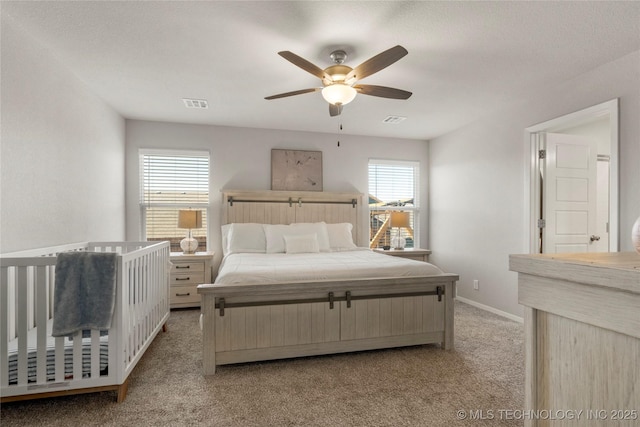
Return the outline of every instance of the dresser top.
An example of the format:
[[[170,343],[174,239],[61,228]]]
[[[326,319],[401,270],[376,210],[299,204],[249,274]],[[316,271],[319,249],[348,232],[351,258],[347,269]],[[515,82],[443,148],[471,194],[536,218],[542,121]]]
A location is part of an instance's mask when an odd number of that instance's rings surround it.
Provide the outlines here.
[[[640,294],[640,254],[633,252],[613,252],[609,253],[585,253],[563,254],[509,255],[509,267],[511,271],[545,277],[555,278],[629,291]]]

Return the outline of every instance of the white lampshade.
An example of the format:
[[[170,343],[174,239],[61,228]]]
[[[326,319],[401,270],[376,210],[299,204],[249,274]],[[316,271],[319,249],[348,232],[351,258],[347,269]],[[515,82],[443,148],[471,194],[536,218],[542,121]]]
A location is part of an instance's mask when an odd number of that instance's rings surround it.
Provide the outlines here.
[[[325,100],[331,104],[336,105],[345,105],[352,101],[356,97],[357,92],[354,88],[348,85],[340,83],[337,83],[327,86],[322,89],[322,95]]]

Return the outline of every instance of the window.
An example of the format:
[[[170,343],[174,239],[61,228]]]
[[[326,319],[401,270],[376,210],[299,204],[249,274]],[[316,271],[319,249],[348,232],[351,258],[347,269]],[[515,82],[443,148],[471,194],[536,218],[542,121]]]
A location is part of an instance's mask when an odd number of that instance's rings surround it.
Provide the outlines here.
[[[179,244],[189,231],[178,227],[178,210],[189,209],[202,211],[202,228],[192,230],[192,236],[198,240],[200,252],[207,249],[207,210],[209,203],[209,152],[176,151],[140,150],[140,188],[141,226],[143,240],[154,241],[170,240],[172,251],[181,251]]]
[[[369,159],[369,202],[370,224],[370,248],[391,246],[391,239],[398,234],[406,239],[406,247],[418,247],[419,202],[418,197],[419,191],[418,187],[419,179],[419,162],[407,161],[377,160]],[[395,212],[406,212],[408,216],[408,224],[398,227],[391,228],[391,215]]]

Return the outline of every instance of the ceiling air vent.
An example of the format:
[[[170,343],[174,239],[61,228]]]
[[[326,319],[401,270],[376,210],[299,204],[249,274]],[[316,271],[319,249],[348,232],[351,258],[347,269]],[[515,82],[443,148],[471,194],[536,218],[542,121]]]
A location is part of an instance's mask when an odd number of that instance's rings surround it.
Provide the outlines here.
[[[189,108],[202,109],[206,109],[208,108],[208,104],[207,100],[195,99],[190,99],[184,98],[183,101],[186,107]]]
[[[406,118],[407,117],[390,115],[391,116],[387,116],[382,122],[384,123],[393,124],[397,124],[405,120]]]

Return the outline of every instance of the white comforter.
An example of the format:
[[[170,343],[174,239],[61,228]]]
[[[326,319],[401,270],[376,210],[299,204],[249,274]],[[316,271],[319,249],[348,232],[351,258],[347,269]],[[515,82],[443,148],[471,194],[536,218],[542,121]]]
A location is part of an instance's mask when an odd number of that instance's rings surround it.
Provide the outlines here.
[[[281,253],[270,254],[256,253],[239,253],[227,255],[222,261],[215,284],[255,284],[321,280],[333,280],[363,278],[404,277],[414,277],[440,275],[445,273],[433,264],[376,253],[368,249],[360,249],[351,251],[341,252],[289,254]]]

